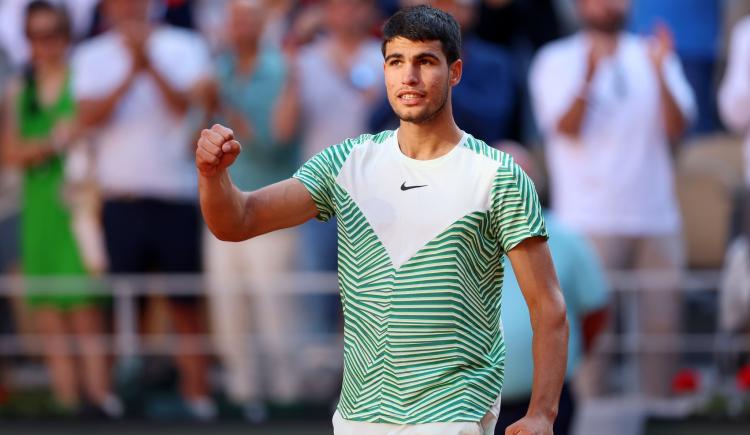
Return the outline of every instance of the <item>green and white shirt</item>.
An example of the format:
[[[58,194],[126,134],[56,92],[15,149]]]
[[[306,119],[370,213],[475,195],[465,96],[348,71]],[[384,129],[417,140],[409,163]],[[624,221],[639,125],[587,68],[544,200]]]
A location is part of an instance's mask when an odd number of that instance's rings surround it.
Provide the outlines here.
[[[310,191],[323,221],[337,215],[339,244],[338,275],[345,321],[344,377],[338,410],[345,419],[378,423],[412,424],[440,422],[479,421],[499,396],[503,381],[505,349],[500,318],[501,289],[504,275],[503,255],[526,238],[547,235],[534,185],[510,157],[465,133],[457,146],[445,155],[433,160],[414,160],[401,153],[394,130],[374,135],[364,135],[325,149],[305,163],[294,176]]]

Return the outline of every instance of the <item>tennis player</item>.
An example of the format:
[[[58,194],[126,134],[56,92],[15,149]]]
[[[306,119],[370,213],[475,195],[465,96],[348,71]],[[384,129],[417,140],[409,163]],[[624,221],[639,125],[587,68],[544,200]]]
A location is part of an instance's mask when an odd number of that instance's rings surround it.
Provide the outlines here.
[[[460,27],[450,15],[425,5],[398,11],[385,23],[383,45],[385,83],[391,106],[401,121],[397,130],[359,136],[331,146],[309,160],[291,178],[253,192],[239,192],[226,172],[242,149],[229,128],[219,125],[202,131],[196,152],[202,212],[211,231],[222,240],[239,241],[317,218],[324,221],[337,216],[339,240],[338,274],[345,321],[344,370],[341,398],[332,420],[335,435],[493,434],[500,406],[505,351],[500,314],[504,256],[508,255],[528,306],[533,327],[534,375],[532,398],[526,416],[507,429],[506,434],[547,435],[551,432],[565,373],[568,331],[565,306],[546,243],[547,233],[533,184],[511,158],[462,131],[453,121],[450,90],[461,80],[462,68]]]

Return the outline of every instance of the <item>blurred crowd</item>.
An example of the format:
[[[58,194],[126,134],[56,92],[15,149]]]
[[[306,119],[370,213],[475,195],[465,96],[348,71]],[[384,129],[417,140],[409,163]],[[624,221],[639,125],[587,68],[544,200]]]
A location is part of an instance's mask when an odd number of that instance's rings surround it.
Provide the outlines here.
[[[6,0],[0,1],[0,94],[2,98],[0,189],[0,274],[28,277],[21,298],[0,298],[2,333],[36,332],[43,339],[43,358],[59,413],[75,413],[84,405],[113,418],[126,413],[114,385],[111,359],[101,335],[111,330],[110,299],[93,284],[97,278],[121,274],[205,274],[205,294],[168,293],[159,311],[179,338],[211,333],[223,375],[222,392],[253,422],[267,418],[266,402],[293,403],[304,396],[300,350],[287,344],[300,330],[327,335],[341,330],[336,291],[297,295],[273,292],[283,276],[295,271],[336,271],[336,225],[313,222],[239,243],[222,242],[205,230],[199,212],[193,154],[198,131],[214,122],[230,125],[244,150],[229,172],[241,190],[253,190],[289,177],[301,163],[326,147],[362,133],[398,127],[385,94],[379,33],[383,20],[400,7],[423,3],[419,0]],[[607,352],[597,352],[597,336],[622,329],[623,303],[613,293],[605,270],[657,271],[661,289],[639,292],[632,327],[644,334],[673,337],[688,325],[680,287],[682,272],[701,263],[690,259],[694,248],[685,233],[695,231],[686,214],[679,160],[709,136],[746,133],[750,122],[750,29],[750,2],[727,0],[435,0],[429,3],[452,14],[463,27],[463,77],[451,96],[458,127],[513,156],[532,177],[545,203],[553,257],[567,302],[571,326],[569,372],[556,433],[566,433],[578,399],[609,394],[614,363]],[[532,375],[529,319],[519,288],[508,266],[502,308],[508,352],[501,425],[526,412]],[[213,362],[188,339],[179,339],[175,355],[180,394],[190,415],[207,421],[218,415],[208,371]],[[680,364],[679,353],[646,346],[637,356],[639,390],[649,397],[667,397]],[[709,242],[724,251],[734,237],[750,231],[750,218],[743,225],[740,196],[750,184],[750,174],[731,187],[729,209],[719,223],[703,220],[700,225],[727,227]],[[725,164],[743,166],[741,151]],[[138,310],[147,310],[152,298],[139,298]],[[730,287],[748,287],[743,279],[728,280]],[[750,266],[750,260],[736,267],[735,276]],[[264,339],[246,340],[249,330]]]

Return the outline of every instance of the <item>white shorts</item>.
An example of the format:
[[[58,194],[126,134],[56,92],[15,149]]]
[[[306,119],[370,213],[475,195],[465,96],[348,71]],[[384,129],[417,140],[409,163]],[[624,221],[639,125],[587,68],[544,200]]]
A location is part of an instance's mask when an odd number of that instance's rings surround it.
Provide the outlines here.
[[[501,401],[500,396],[482,420],[478,422],[458,422],[440,423],[408,424],[401,425],[395,424],[361,422],[344,419],[337,410],[332,419],[334,435],[493,435],[499,414]]]

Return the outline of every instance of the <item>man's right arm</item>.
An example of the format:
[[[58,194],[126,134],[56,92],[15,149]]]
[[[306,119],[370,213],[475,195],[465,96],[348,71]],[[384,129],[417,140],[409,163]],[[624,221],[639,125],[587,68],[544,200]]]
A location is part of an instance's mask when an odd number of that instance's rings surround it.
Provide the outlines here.
[[[196,151],[196,163],[199,174],[200,205],[205,220],[209,228],[217,238],[227,241],[241,241],[276,230],[301,224],[317,215],[318,211],[311,195],[303,184],[295,179],[290,179],[250,192],[241,192],[232,182],[227,169],[234,161],[241,151],[240,145],[234,138],[233,131],[220,125],[215,125],[210,129],[202,130]]]
[[[136,75],[136,71],[131,71],[127,77],[113,92],[106,96],[101,98],[83,98],[77,101],[78,109],[78,121],[83,128],[95,128],[100,126],[108,121],[114,112],[122,98],[126,95]]]
[[[556,127],[559,132],[571,138],[576,139],[580,137],[588,106],[588,98],[592,81],[600,58],[603,56],[603,51],[596,49],[594,45],[589,53],[585,79],[573,102],[565,113],[561,117]]]

